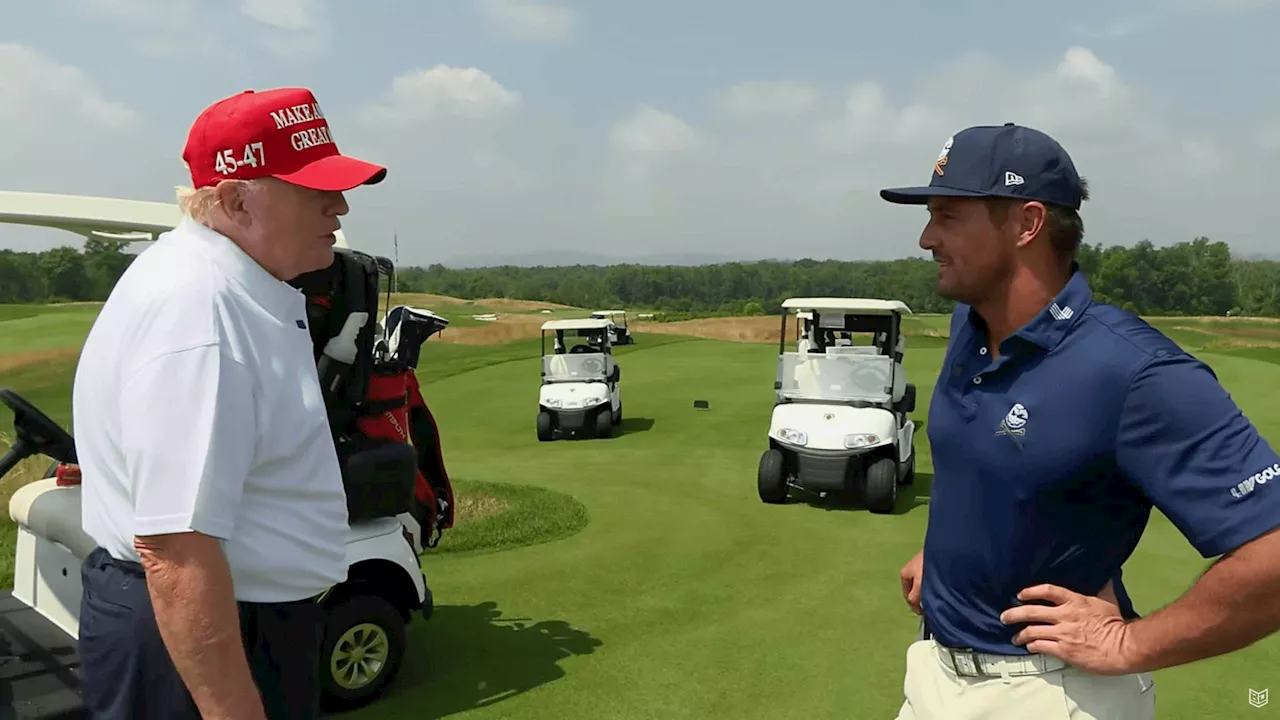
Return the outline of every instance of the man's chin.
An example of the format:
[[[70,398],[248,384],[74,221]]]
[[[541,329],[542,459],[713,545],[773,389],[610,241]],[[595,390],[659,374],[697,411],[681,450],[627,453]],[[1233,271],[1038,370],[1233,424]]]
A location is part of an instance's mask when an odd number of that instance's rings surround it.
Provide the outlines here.
[[[334,261],[334,250],[330,247],[326,247],[318,250],[310,258],[311,261],[303,272],[309,272],[326,269],[332,265]]]

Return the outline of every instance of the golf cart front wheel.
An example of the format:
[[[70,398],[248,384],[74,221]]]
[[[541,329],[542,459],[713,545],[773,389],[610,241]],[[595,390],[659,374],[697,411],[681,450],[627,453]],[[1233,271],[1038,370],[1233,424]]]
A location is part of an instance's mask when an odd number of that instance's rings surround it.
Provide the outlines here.
[[[329,610],[321,656],[321,684],[326,707],[348,709],[362,706],[376,699],[398,672],[405,652],[406,641],[404,621],[400,613],[388,600],[376,595],[357,595],[342,601]]]
[[[872,513],[883,514],[891,512],[896,504],[898,482],[897,465],[893,458],[885,457],[877,457],[871,459],[866,469],[864,500],[867,507]]]
[[[537,417],[537,436],[539,441],[546,442],[552,440],[554,431],[551,415],[545,411],[540,411]]]
[[[595,436],[598,438],[605,438],[612,437],[614,425],[612,409],[607,406],[603,406],[597,412],[595,419]]]
[[[774,449],[769,449],[763,454],[759,463],[758,476],[758,492],[761,500],[766,503],[777,504],[784,502],[789,492],[786,483],[785,458],[781,451]]]

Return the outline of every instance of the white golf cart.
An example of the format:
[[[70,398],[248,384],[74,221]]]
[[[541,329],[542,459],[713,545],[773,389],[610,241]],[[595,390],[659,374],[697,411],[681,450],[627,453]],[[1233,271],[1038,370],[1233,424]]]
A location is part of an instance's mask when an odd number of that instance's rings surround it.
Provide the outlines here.
[[[609,331],[611,344],[615,346],[634,344],[634,338],[629,332],[625,310],[607,310],[592,312],[590,318],[610,320]],[[617,325],[613,318],[622,317],[622,325]]]
[[[96,544],[81,529],[81,487],[58,479],[60,464],[77,462],[71,435],[12,390],[0,390],[0,399],[13,413],[17,441],[0,462],[0,477],[26,457],[39,454],[55,459],[46,476],[19,489],[9,503],[9,515],[17,525],[14,590],[0,592],[0,686],[9,688],[8,697],[0,701],[0,717],[62,717],[79,712],[77,639],[81,591],[80,563]],[[326,595],[328,618],[321,672],[326,707],[355,707],[374,700],[397,674],[406,648],[405,626],[415,614],[430,619],[435,605],[419,562],[424,540],[412,515],[408,512],[351,523],[347,540],[348,580]],[[81,235],[145,242],[174,227],[183,217],[176,204],[34,193],[0,192],[0,222],[58,228]],[[337,245],[348,247],[340,232]]]
[[[758,494],[765,503],[784,503],[791,489],[821,493],[859,493],[870,511],[883,514],[894,510],[898,486],[913,483],[915,466],[914,439],[915,424],[907,415],[915,409],[916,387],[907,381],[902,365],[904,346],[900,319],[910,308],[898,301],[845,298],[790,298],[783,303],[775,403],[769,430],[769,448],[761,457],[758,473]],[[797,322],[806,326],[797,340],[797,350],[788,353],[786,323],[790,311],[797,311]],[[857,344],[855,336],[868,335],[870,344]]]
[[[620,393],[620,368],[613,357],[608,320],[599,318],[549,320],[542,325],[542,379],[539,395],[539,412],[537,418],[537,436],[540,441],[552,441],[558,434],[601,438],[610,437],[622,419],[622,403]],[[553,333],[552,353],[547,352],[547,332]],[[569,347],[568,343],[575,339],[585,340]]]

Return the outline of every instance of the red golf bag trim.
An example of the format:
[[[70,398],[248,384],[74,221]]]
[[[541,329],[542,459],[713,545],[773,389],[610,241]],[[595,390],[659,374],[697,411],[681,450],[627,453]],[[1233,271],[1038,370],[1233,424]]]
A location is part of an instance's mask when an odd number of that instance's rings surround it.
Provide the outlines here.
[[[376,439],[395,440],[411,444],[417,451],[418,466],[414,486],[414,502],[411,507],[411,514],[420,525],[424,547],[434,547],[442,531],[453,526],[454,514],[454,495],[443,460],[438,427],[421,394],[417,377],[411,369],[400,369],[390,372],[376,370],[370,378],[362,415],[356,419],[357,429],[365,436]]]

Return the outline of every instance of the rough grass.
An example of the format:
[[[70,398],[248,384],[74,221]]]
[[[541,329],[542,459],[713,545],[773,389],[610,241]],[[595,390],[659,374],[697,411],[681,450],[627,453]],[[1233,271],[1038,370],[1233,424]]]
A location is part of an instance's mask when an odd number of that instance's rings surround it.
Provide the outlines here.
[[[454,527],[444,532],[440,543],[434,551],[439,553],[490,552],[563,539],[576,533],[588,525],[587,507],[570,495],[538,487],[468,480],[460,480],[453,483],[459,505]]]

